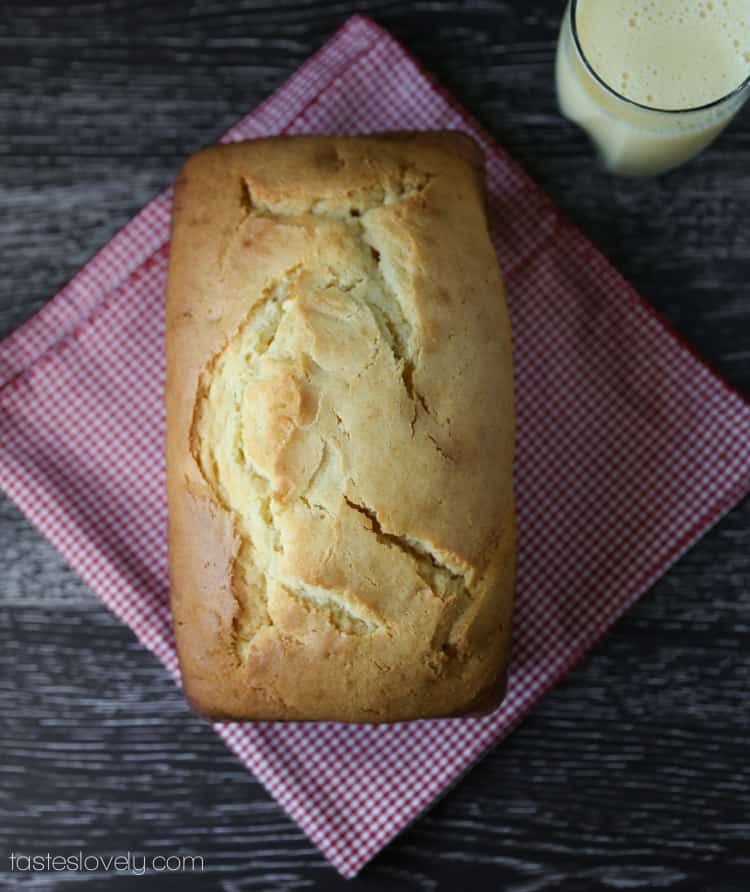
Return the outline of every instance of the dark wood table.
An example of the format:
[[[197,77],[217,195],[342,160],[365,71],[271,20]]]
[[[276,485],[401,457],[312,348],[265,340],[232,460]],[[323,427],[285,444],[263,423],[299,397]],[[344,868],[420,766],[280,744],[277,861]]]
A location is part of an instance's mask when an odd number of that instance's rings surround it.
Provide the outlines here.
[[[102,605],[8,500],[0,497],[0,685],[2,806],[1,887],[46,890],[62,888],[185,890],[419,889],[428,890],[749,890],[750,880],[750,500],[745,500],[679,562],[510,737],[348,886],[203,722],[192,714],[160,665]],[[460,100],[485,123],[637,287],[734,386],[750,394],[750,113],[743,114],[704,156],[668,177],[646,182],[614,179],[597,169],[583,135],[558,117],[553,88],[553,58],[562,2],[491,2],[236,2],[148,3],[132,0],[55,4],[4,1],[0,18],[0,335],[8,333],[41,306],[136,210],[171,179],[186,154],[213,140],[285,79],[354,10],[366,10],[406,43]],[[187,853],[204,857],[204,873],[154,876],[10,874],[9,851],[24,853]]]

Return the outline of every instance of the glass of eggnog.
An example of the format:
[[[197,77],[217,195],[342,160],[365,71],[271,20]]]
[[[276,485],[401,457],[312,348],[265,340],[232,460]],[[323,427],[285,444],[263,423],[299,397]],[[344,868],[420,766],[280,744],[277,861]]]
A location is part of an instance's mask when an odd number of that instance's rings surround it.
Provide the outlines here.
[[[660,175],[693,157],[715,138],[738,111],[750,94],[750,0],[570,0],[561,28],[556,59],[556,82],[559,105],[563,115],[586,130],[596,145],[607,168],[614,173],[636,176]]]

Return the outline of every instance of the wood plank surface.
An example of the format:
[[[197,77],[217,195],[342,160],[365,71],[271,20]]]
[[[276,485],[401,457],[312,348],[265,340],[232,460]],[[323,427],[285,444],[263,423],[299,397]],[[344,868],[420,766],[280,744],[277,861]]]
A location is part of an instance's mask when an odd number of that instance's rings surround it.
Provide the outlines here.
[[[513,734],[350,883],[340,878],[206,725],[192,714],[160,665],[100,603],[7,499],[0,499],[0,886],[11,889],[270,890],[644,890],[746,892],[750,884],[750,500],[745,500],[679,562]],[[561,2],[288,2],[26,2],[3,2],[0,15],[0,337],[28,318],[174,174],[186,154],[213,140],[275,88],[354,11],[366,11],[397,35],[523,164],[632,282],[735,387],[750,394],[750,112],[743,113],[705,155],[668,177],[643,181],[617,180],[598,170],[585,137],[557,114],[553,82],[554,53]],[[138,877],[96,874],[10,873],[10,852],[192,854],[204,857],[204,873]]]

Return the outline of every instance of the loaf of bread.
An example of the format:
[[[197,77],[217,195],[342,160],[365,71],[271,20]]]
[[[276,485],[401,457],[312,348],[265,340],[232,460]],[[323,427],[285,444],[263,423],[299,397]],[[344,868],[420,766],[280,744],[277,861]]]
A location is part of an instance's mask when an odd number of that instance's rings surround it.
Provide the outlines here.
[[[282,137],[206,148],[186,161],[175,188],[167,303],[167,453],[171,603],[185,693],[198,711],[212,718],[378,722],[482,713],[502,701],[512,610],[515,538],[512,480],[514,426],[510,335],[502,283],[484,218],[482,154],[466,136],[448,132],[357,137]]]

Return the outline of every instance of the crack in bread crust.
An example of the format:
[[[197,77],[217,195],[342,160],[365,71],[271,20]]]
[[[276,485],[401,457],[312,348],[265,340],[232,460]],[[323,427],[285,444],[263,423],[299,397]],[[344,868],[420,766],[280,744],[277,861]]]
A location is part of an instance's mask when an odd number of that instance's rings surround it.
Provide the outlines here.
[[[375,511],[371,508],[353,501],[345,495],[344,500],[349,507],[365,517],[369,523],[369,528],[382,544],[394,547],[410,557],[415,563],[418,575],[426,584],[432,593],[442,598],[458,595],[468,600],[471,595],[464,571],[457,567],[451,567],[444,556],[424,543],[412,537],[392,533],[385,531]]]
[[[398,186],[347,197],[347,201],[320,199],[300,208],[258,201],[246,180],[241,180],[240,201],[245,216],[230,239],[233,243],[250,217],[259,217],[301,227],[311,216],[338,230],[360,262],[356,276],[331,264],[323,281],[310,284],[302,261],[266,286],[239,327],[201,371],[193,412],[191,451],[204,480],[216,499],[233,517],[238,544],[232,565],[231,588],[238,607],[233,622],[233,649],[239,664],[247,663],[254,639],[262,628],[275,625],[270,597],[272,585],[306,612],[320,616],[340,635],[370,635],[388,627],[378,614],[351,594],[298,577],[289,577],[279,569],[286,547],[278,520],[297,503],[311,513],[311,522],[331,516],[331,509],[307,497],[348,432],[337,414],[336,440],[321,439],[319,457],[301,492],[281,492],[272,474],[257,461],[258,444],[251,435],[262,428],[263,418],[247,421],[248,394],[275,389],[265,405],[278,423],[268,438],[293,438],[296,428],[311,424],[298,419],[304,414],[305,388],[324,383],[326,372],[309,355],[293,359],[307,369],[297,390],[285,397],[273,374],[280,355],[274,348],[277,336],[289,320],[291,308],[320,300],[327,291],[356,317],[357,308],[367,310],[382,341],[386,344],[408,399],[413,403],[412,436],[421,410],[431,415],[427,400],[415,386],[414,377],[420,358],[413,352],[414,327],[383,263],[383,254],[367,215],[421,193],[432,177],[407,168]],[[472,598],[465,573],[418,539],[385,531],[373,510],[350,499],[341,489],[339,510],[348,507],[364,516],[380,544],[396,548],[412,562],[415,572],[428,589],[446,604],[434,645],[445,648],[456,622]],[[376,338],[370,360],[360,369],[360,376],[375,362],[380,348]],[[443,457],[453,461],[430,435],[430,440]],[[227,244],[223,257],[227,257],[233,245]],[[264,415],[259,405],[256,416]]]
[[[220,382],[229,347],[244,333],[251,332],[255,335],[254,353],[257,360],[265,354],[274,341],[283,313],[282,305],[298,268],[292,268],[281,278],[268,284],[259,301],[254,305],[234,338],[208,362],[200,376],[191,429],[191,451],[204,479],[219,504],[232,515],[238,543],[231,570],[231,587],[238,609],[233,622],[233,645],[238,656],[262,626],[271,625],[267,599],[268,569],[259,560],[249,517],[237,506],[235,495],[220,469],[220,458],[214,445],[216,441],[206,429],[206,415],[213,385]],[[234,458],[246,485],[251,487],[258,502],[259,520],[265,524],[275,553],[280,547],[280,539],[271,507],[270,482],[249,462],[242,443],[240,396],[236,388],[231,395],[231,411],[225,419],[230,435],[227,447],[235,452]]]
[[[368,528],[382,545],[398,549],[414,561],[416,572],[431,593],[441,599],[445,605],[442,618],[433,635],[431,645],[434,650],[442,651],[445,655],[460,656],[459,652],[455,646],[454,633],[458,622],[472,601],[473,595],[468,575],[465,570],[449,561],[446,555],[426,543],[409,536],[396,534],[384,530],[376,512],[368,506],[357,503],[345,496],[345,501],[349,508],[361,514],[368,522]]]

